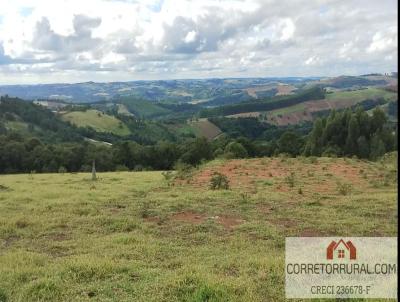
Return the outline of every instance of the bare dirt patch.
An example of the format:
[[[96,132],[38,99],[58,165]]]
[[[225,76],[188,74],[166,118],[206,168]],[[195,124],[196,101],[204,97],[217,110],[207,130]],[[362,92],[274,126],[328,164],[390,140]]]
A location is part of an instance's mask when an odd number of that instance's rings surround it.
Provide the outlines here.
[[[295,110],[289,113],[284,113],[277,115],[272,110],[268,116],[268,121],[274,124],[282,126],[285,125],[292,125],[297,124],[301,122],[314,120],[313,113],[326,110],[339,109],[346,108],[351,106],[358,102],[357,100],[349,99],[344,99],[340,100],[321,100],[309,101],[302,103],[302,108],[298,110]],[[292,107],[288,107],[289,110]]]
[[[275,95],[285,95],[292,94],[295,89],[296,91],[296,88],[294,86],[285,84],[278,84],[276,88],[278,89],[278,93]]]
[[[259,159],[254,160],[231,160],[221,165],[205,168],[197,172],[194,176],[191,182],[191,186],[207,188],[214,172],[218,172],[227,176],[230,182],[230,186],[235,188],[250,189],[254,188],[256,182],[260,180],[271,180],[275,177],[284,177],[290,174],[290,171],[286,170],[284,166],[281,166],[277,159],[270,161],[266,164],[262,164]]]
[[[341,159],[335,159],[326,163],[303,163],[297,160],[274,158],[268,159],[250,159],[244,160],[240,159],[230,160],[223,163],[211,166],[207,166],[194,173],[188,185],[204,189],[209,188],[210,180],[214,172],[218,172],[226,175],[229,181],[231,189],[238,189],[248,192],[254,192],[258,189],[279,192],[296,195],[296,199],[300,199],[305,196],[315,193],[333,194],[337,194],[337,183],[348,183],[354,187],[366,189],[370,185],[370,180],[377,177],[373,171],[367,163],[354,161],[346,162]],[[294,177],[294,184],[288,183],[287,178],[293,173]],[[368,177],[359,171],[369,171]],[[177,181],[177,184],[186,185],[181,181]]]
[[[194,224],[199,224],[203,223],[206,219],[206,216],[203,215],[198,213],[187,211],[189,212],[183,212],[177,213],[171,216],[171,220],[180,221],[186,222]]]
[[[221,216],[215,216],[210,218],[215,219],[216,222],[220,224],[226,229],[232,229],[241,224],[245,221],[244,220],[236,217],[228,216],[225,215]]]
[[[61,232],[54,232],[56,233],[45,234],[43,237],[50,241],[62,241],[69,240],[71,239],[71,235],[67,233]]]
[[[224,117],[231,118],[243,118],[254,117],[258,117],[262,114],[259,112],[244,112],[246,113],[241,113],[229,115],[228,115]]]

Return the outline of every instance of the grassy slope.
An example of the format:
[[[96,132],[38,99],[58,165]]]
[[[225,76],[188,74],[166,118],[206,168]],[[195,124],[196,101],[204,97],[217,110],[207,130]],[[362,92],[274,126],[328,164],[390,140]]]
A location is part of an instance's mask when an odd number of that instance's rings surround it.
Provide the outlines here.
[[[191,122],[190,126],[191,125],[194,129],[195,133],[199,136],[203,136],[207,138],[208,140],[212,140],[213,139],[222,133],[221,129],[218,128],[215,124],[211,123],[208,119],[203,118],[196,121]]]
[[[170,113],[170,111],[155,104],[150,101],[137,99],[129,97],[120,97],[122,98],[118,101],[120,102],[126,106],[131,113],[135,114],[135,116],[146,118],[151,117],[163,115]]]
[[[326,95],[326,100],[329,102],[348,100],[350,105],[360,102],[366,99],[374,99],[380,97],[382,97],[387,100],[392,100],[396,98],[396,93],[390,92],[383,89],[375,88],[369,87],[371,88],[361,90],[349,91],[342,91],[338,92],[330,93]],[[271,111],[270,112],[271,115],[286,114],[302,111],[306,108],[304,103],[303,103]]]
[[[284,301],[284,241],[286,236],[319,236],[339,234],[343,236],[397,236],[397,186],[391,180],[384,183],[385,176],[396,173],[395,163],[372,163],[349,159],[336,159],[320,158],[315,164],[308,159],[271,158],[209,163],[195,174],[191,182],[167,186],[160,172],[131,172],[99,173],[100,180],[92,185],[89,174],[15,175],[0,176],[0,255],[0,291],[12,301],[206,301],[201,297],[211,296],[210,301]],[[231,191],[212,191],[207,188],[207,177],[213,169],[229,173]],[[341,196],[336,189],[336,181],[354,184],[352,194]],[[284,179],[292,171],[296,172],[294,187],[290,187]],[[303,191],[302,196],[297,192],[300,187]]]
[[[87,127],[89,126],[100,132],[108,132],[123,136],[131,134],[126,125],[121,122],[116,118],[112,116],[104,114],[99,111],[95,110],[88,110],[86,111],[79,111],[69,112],[61,116],[62,120],[69,121],[74,124],[81,127]]]
[[[357,90],[351,91],[343,91],[331,93],[326,95],[326,99],[331,101],[340,100],[348,100],[346,99],[357,101],[361,101],[367,99],[372,99],[380,97],[382,97],[387,100],[392,100],[397,98],[397,94],[393,92],[378,88],[369,87],[368,89]]]
[[[24,133],[24,134],[28,132],[28,124],[24,122],[20,121],[7,121],[5,124],[6,128],[11,130],[21,132],[19,133]]]

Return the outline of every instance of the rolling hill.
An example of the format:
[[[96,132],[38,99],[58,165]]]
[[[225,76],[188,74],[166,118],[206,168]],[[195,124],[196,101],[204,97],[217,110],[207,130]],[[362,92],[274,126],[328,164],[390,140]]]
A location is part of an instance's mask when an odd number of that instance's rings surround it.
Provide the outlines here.
[[[97,110],[87,110],[85,111],[74,111],[65,113],[60,116],[62,120],[70,122],[78,127],[90,127],[99,132],[106,132],[121,136],[125,136],[130,134],[128,127],[124,123],[113,116],[109,115]]]

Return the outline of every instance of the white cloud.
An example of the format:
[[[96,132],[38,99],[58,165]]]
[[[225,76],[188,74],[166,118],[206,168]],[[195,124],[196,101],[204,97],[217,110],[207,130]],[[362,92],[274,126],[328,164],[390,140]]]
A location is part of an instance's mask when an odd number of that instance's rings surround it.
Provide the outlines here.
[[[189,32],[188,32],[185,38],[184,39],[185,43],[190,43],[195,41],[196,40],[197,32],[193,30]]]
[[[367,50],[367,52],[373,53],[374,52],[381,52],[395,49],[397,46],[397,28],[393,27],[392,27],[388,29],[387,30],[378,32],[373,36],[372,41]]]
[[[71,82],[89,80],[100,81],[197,77],[337,75],[347,73],[385,72],[397,69],[397,2],[393,0],[372,1],[358,0],[306,0],[290,1],[268,0],[131,0],[0,0],[0,83],[23,82]]]
[[[293,37],[295,30],[295,25],[291,19],[289,18],[282,20],[282,22],[283,26],[280,39],[284,41],[288,40]]]

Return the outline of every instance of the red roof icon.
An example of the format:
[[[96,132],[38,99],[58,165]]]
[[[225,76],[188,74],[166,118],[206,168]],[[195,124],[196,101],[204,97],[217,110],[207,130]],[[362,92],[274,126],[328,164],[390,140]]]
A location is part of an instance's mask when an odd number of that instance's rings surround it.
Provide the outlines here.
[[[337,258],[341,259],[342,258],[348,258],[351,260],[355,260],[356,258],[356,248],[351,241],[344,242],[341,238],[338,242],[332,241],[327,248],[327,259],[330,260]]]

